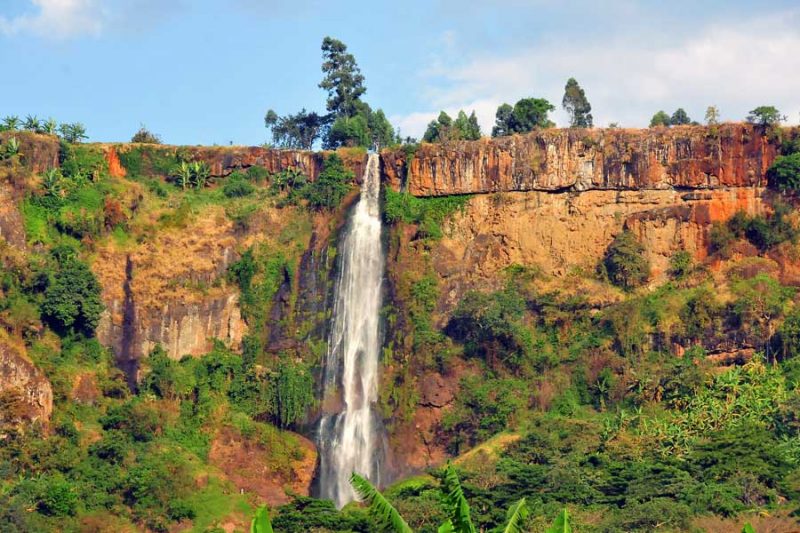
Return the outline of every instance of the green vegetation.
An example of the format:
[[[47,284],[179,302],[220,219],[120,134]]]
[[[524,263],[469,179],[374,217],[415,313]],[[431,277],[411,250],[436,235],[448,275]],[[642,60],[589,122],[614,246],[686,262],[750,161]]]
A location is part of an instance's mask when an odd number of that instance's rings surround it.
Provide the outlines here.
[[[455,122],[444,110],[440,113],[437,119],[429,123],[422,140],[429,143],[454,141],[459,140],[477,140],[481,138],[481,132],[474,110],[468,118],[466,114],[463,110],[459,112]]]
[[[499,106],[496,113],[496,121],[492,131],[492,137],[498,137],[510,135],[517,133],[526,133],[538,128],[551,128],[555,125],[548,117],[549,113],[556,109],[548,100],[541,98],[522,98],[513,107],[507,103]]]
[[[151,132],[143,124],[138,131],[132,136],[131,141],[132,143],[155,144],[163,144],[160,136]]]
[[[750,216],[740,210],[724,224],[714,224],[710,233],[710,250],[727,256],[731,245],[738,239],[745,239],[755,246],[762,252],[766,251],[784,242],[795,243],[798,233],[789,216],[792,210],[788,204],[778,201],[773,205],[773,213],[768,216],[758,215]]]
[[[574,78],[570,78],[565,85],[565,92],[562,101],[562,106],[570,117],[570,127],[577,128],[591,128],[593,125],[593,118],[591,112],[591,105],[586,97],[585,92]]]
[[[628,290],[640,286],[646,282],[650,275],[650,263],[644,255],[644,248],[638,241],[631,231],[625,230],[616,237],[609,246],[601,264],[601,270],[613,284]]]
[[[777,186],[780,190],[787,190],[796,191],[800,186],[800,151],[787,155],[779,155],[768,171],[767,175],[771,185]]]
[[[265,115],[265,126],[271,131],[273,141],[278,147],[310,150],[320,138],[325,149],[335,149],[341,147],[361,147],[366,148],[386,146],[398,143],[394,129],[381,109],[375,110],[361,98],[366,92],[365,81],[353,54],[349,53],[344,43],[331,37],[324,37],[322,44],[323,59],[322,70],[324,77],[318,86],[328,93],[326,106],[328,114],[305,111],[305,107],[299,113],[280,116],[271,108]]]
[[[456,212],[463,210],[470,199],[470,195],[418,198],[406,193],[398,193],[386,187],[385,194],[384,217],[388,223],[402,222],[417,225],[419,234],[423,238],[440,239],[443,235],[443,223]]]
[[[786,120],[786,116],[781,114],[778,109],[773,106],[759,106],[750,111],[746,119],[749,122],[763,127],[779,125],[781,122]]]
[[[698,123],[691,120],[686,111],[682,108],[678,108],[671,116],[662,110],[658,111],[651,119],[649,127],[666,126],[664,127],[686,125],[698,125]],[[715,124],[718,117],[718,112],[716,108],[710,107],[706,113],[706,119],[709,125]],[[709,112],[713,113],[709,116]]]

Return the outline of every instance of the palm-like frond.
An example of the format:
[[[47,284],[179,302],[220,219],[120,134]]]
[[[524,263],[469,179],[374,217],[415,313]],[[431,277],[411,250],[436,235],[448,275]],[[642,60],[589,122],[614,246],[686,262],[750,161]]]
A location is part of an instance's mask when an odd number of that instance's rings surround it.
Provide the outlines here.
[[[560,514],[556,518],[551,526],[547,529],[545,533],[572,533],[572,529],[569,523],[569,516],[568,512],[565,507]]]
[[[267,510],[266,506],[260,506],[256,512],[255,516],[251,522],[250,533],[273,533],[273,530]]]
[[[522,527],[522,523],[527,517],[529,513],[526,503],[526,499],[522,498],[508,509],[507,513],[506,524],[504,529],[504,533],[523,533]]]
[[[445,470],[444,485],[442,488],[444,502],[450,515],[449,519],[452,529],[456,533],[476,533],[476,529],[471,520],[471,515],[469,505],[465,497],[457,474],[452,465],[448,463]]]
[[[355,473],[352,473],[350,482],[360,499],[368,505],[371,512],[381,526],[397,533],[413,533],[411,529],[398,512],[385,498],[369,481]]]

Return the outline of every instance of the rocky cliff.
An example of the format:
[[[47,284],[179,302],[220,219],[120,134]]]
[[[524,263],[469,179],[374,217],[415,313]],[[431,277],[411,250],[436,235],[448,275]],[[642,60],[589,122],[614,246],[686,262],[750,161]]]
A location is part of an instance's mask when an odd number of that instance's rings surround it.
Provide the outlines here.
[[[3,407],[0,411],[0,425],[17,423],[21,421],[47,423],[52,412],[53,404],[53,393],[51,385],[44,375],[27,356],[23,344],[16,340],[0,336],[0,403]]]
[[[726,124],[712,128],[695,126],[638,130],[616,129],[548,129],[525,135],[438,144],[422,144],[414,153],[401,150],[383,152],[383,168],[386,182],[397,190],[403,189],[416,196],[525,191],[571,192],[597,190],[704,189],[710,188],[763,186],[765,172],[776,156],[779,139],[762,128],[744,124]]]

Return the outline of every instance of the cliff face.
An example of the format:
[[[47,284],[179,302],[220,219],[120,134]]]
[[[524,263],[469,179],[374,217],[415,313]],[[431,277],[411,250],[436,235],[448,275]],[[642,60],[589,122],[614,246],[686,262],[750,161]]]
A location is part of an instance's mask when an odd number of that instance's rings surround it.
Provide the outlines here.
[[[0,423],[13,423],[21,421],[48,423],[52,411],[53,405],[53,394],[51,385],[45,376],[27,357],[21,343],[0,337],[0,395],[4,400],[4,410],[0,414]]]
[[[760,128],[743,124],[727,124],[712,128],[690,126],[642,130],[602,129],[585,130],[575,129],[544,130],[526,135],[476,141],[421,145],[410,159],[403,150],[383,153],[383,166],[386,182],[397,190],[403,189],[417,196],[523,191],[641,190],[764,186],[764,173],[776,157],[777,142]]]
[[[174,358],[205,353],[211,349],[213,339],[218,339],[237,349],[246,328],[238,304],[238,290],[224,286],[220,281],[228,266],[236,257],[237,239],[231,222],[219,211],[209,208],[207,215],[183,228],[167,229],[155,234],[152,240],[128,249],[118,249],[112,242],[101,248],[92,266],[103,287],[103,299],[107,307],[96,334],[102,343],[112,347],[120,365],[129,376],[135,376],[138,360],[159,344]]]

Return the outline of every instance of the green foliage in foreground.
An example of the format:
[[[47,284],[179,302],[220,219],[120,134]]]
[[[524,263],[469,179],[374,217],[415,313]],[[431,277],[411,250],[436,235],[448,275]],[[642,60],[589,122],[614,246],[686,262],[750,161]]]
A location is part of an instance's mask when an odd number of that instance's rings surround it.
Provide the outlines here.
[[[445,511],[446,519],[438,529],[438,533],[477,533],[477,529],[472,520],[471,511],[456,470],[448,463],[444,470],[439,499]],[[359,497],[368,505],[371,516],[379,527],[398,533],[413,533],[411,528],[391,503],[365,479],[354,473],[351,477],[351,483]],[[529,514],[524,497],[507,509],[505,523],[497,530],[506,533],[522,533],[524,523]],[[571,531],[567,512],[565,508],[547,532]]]
[[[385,194],[384,217],[388,223],[403,222],[409,224],[416,224],[419,228],[418,233],[420,237],[438,240],[443,236],[443,225],[447,218],[459,211],[464,209],[471,197],[468,195],[419,198],[407,193],[396,192],[386,187]]]

